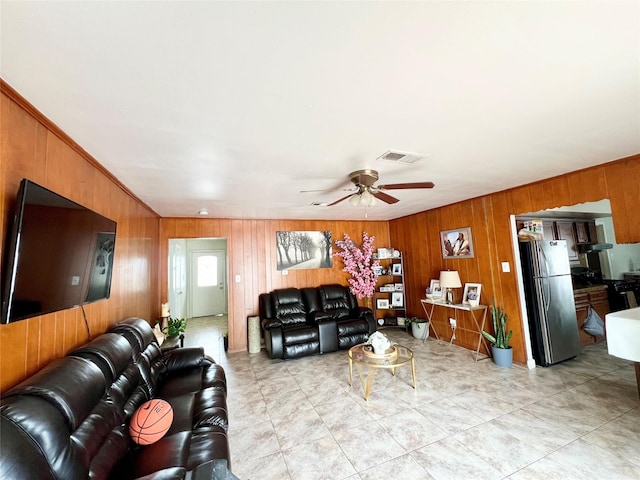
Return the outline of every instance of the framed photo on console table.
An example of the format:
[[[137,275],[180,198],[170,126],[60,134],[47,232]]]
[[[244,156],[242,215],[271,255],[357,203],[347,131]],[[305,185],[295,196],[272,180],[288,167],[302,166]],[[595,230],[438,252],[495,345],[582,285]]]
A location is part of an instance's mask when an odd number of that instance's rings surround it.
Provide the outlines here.
[[[463,300],[462,302],[464,305],[477,306],[479,305],[481,290],[482,285],[478,283],[466,283],[464,287],[463,296]]]
[[[429,289],[430,293],[427,294],[427,298],[429,298],[433,300],[434,301],[438,301],[442,300],[442,290],[440,286],[440,283],[438,279],[433,279],[430,281],[430,285]]]

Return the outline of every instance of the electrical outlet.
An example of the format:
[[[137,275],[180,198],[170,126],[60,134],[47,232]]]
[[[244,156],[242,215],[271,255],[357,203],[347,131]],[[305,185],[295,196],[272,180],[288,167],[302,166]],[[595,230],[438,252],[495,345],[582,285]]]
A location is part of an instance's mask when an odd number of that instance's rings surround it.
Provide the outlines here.
[[[454,318],[449,318],[449,320],[451,327],[455,329],[457,325],[456,319]]]

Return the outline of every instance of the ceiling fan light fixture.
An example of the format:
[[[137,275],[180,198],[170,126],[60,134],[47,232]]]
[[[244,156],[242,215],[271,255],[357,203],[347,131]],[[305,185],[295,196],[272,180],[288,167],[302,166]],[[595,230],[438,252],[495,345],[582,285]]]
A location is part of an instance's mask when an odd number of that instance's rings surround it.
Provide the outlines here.
[[[361,202],[361,194],[358,192],[359,193],[355,193],[349,197],[349,202],[354,206],[359,206]]]
[[[366,207],[374,205],[375,202],[375,198],[369,190],[370,189],[365,189],[361,194],[360,204]]]

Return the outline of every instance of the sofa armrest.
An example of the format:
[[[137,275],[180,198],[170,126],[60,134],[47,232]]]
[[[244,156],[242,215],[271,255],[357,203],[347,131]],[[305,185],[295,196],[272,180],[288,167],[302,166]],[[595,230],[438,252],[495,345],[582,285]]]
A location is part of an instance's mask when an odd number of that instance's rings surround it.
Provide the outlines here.
[[[311,319],[314,324],[318,324],[320,322],[332,321],[333,320],[331,316],[327,313],[323,311],[317,311],[310,314]]]
[[[163,356],[168,373],[184,369],[190,369],[199,368],[210,365],[214,363],[212,359],[204,354],[204,349],[201,347],[190,347],[186,348],[178,348],[165,352]]]
[[[228,468],[228,464],[226,459],[216,459],[199,465],[192,471],[191,480],[213,480],[211,479],[220,480],[240,480]]]
[[[266,319],[262,319],[261,323],[263,330],[267,330],[272,328],[281,327],[282,325],[281,321],[278,319],[264,318]]]
[[[368,322],[369,328],[369,334],[374,333],[377,329],[377,324],[374,317],[372,309],[365,307],[359,307],[360,318],[364,319]]]

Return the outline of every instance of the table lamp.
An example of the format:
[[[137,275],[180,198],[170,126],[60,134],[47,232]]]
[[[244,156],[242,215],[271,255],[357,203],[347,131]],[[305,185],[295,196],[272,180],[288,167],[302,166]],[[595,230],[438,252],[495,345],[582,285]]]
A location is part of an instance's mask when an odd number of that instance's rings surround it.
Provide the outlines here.
[[[457,271],[441,271],[439,279],[440,287],[442,288],[444,297],[446,299],[446,303],[450,304],[454,304],[453,297],[453,292],[450,290],[453,288],[462,288],[461,280]]]

